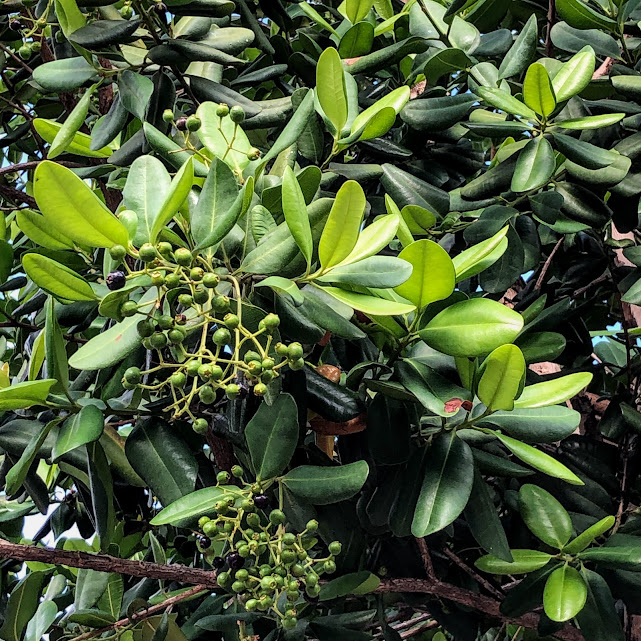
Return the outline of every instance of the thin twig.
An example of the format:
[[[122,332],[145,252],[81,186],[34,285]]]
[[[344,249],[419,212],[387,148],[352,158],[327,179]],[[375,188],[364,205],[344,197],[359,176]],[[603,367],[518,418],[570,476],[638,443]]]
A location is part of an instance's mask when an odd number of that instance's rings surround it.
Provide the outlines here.
[[[446,548],[442,552],[447,556],[466,573],[481,585],[494,596],[498,598],[503,598],[504,595],[463,561],[453,552],[450,549]]]
[[[540,289],[551,264],[553,258],[556,253],[560,247],[565,237],[563,235],[557,242],[544,264],[542,268],[541,272],[535,284],[535,289],[538,290]]]
[[[421,557],[426,574],[429,579],[436,582],[438,581],[434,569],[430,553],[424,538],[422,537],[415,537],[418,545]]]
[[[547,22],[545,44],[545,52],[547,57],[552,57],[553,50],[553,46],[551,38],[551,31],[556,19],[556,13],[555,0],[548,0],[548,5]]]

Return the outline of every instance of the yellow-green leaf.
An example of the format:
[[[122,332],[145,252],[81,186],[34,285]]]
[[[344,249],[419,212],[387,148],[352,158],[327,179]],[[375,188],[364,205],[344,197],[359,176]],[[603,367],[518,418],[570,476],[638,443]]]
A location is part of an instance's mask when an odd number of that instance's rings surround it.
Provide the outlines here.
[[[483,373],[478,385],[477,395],[487,408],[494,411],[499,410],[512,410],[514,406],[514,401],[521,390],[526,367],[524,357],[521,351],[516,345],[506,344],[495,349],[483,363]]]
[[[29,209],[17,210],[16,217],[16,222],[21,231],[34,242],[39,245],[48,249],[57,250],[64,250],[73,249],[74,245],[73,241],[57,230],[51,227],[43,216]]]
[[[570,620],[583,609],[587,599],[587,585],[577,570],[571,566],[566,564],[552,572],[545,585],[543,596],[543,603],[545,612],[552,621],[561,622]]]
[[[348,100],[343,65],[337,50],[331,47],[324,50],[319,58],[316,70],[316,94],[320,105],[325,115],[334,127],[337,139],[348,120]]]
[[[0,390],[0,411],[8,410],[23,409],[38,404],[43,404],[52,386],[56,383],[56,379],[43,379],[45,380],[29,381],[14,384],[9,387]]]
[[[347,291],[336,287],[324,287],[323,290],[331,295],[338,300],[355,309],[369,315],[383,316],[408,314],[415,310],[415,306],[354,292]]]
[[[282,188],[282,201],[284,217],[290,232],[304,257],[309,268],[311,261],[313,250],[313,240],[310,222],[304,197],[301,188],[291,167],[287,166],[283,177]]]
[[[523,89],[524,103],[538,114],[547,117],[553,112],[556,106],[556,102],[550,78],[545,67],[539,63],[533,63],[528,69],[524,82]]]
[[[515,408],[531,408],[544,407],[564,402],[574,396],[584,388],[592,381],[593,374],[585,372],[581,372],[564,376],[554,379],[525,387],[522,394],[515,403]]]
[[[376,254],[393,240],[397,232],[399,224],[399,216],[394,214],[382,216],[376,220],[359,234],[357,242],[353,249],[345,259],[340,262],[340,265],[345,265],[353,263]]]
[[[22,259],[22,264],[26,274],[35,284],[48,293],[63,301],[96,300],[96,295],[87,281],[69,268],[45,256],[35,253],[26,253]]]
[[[66,144],[64,150],[68,153],[79,156],[101,158],[106,158],[112,155],[114,151],[113,146],[106,146],[97,150],[90,149],[91,141],[91,137],[83,132],[76,131],[71,138]],[[36,118],[33,122],[36,130],[40,136],[48,143],[53,144],[56,139],[64,127],[64,123],[60,123],[55,121],[41,118]]]

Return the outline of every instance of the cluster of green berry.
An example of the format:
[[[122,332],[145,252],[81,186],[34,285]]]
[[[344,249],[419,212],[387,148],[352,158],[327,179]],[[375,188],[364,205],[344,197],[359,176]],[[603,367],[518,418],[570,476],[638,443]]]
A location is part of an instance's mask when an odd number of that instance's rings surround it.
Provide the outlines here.
[[[34,19],[29,11],[27,16],[17,15],[10,17],[8,24],[9,30],[20,33],[22,39],[22,43],[17,49],[18,56],[23,60],[29,60],[33,54],[40,52],[42,46],[41,41],[41,30],[47,27],[47,22],[45,18]],[[22,3],[27,10],[35,4],[35,0],[28,0]]]
[[[297,534],[287,531],[285,515],[281,509],[270,509],[270,500],[259,485],[245,482],[243,489],[228,485],[231,476],[225,471],[218,474],[218,485],[226,492],[215,504],[213,518],[205,516],[198,521],[202,531],[197,540],[198,546],[208,560],[218,571],[217,580],[220,586],[235,594],[247,611],[271,612],[286,630],[296,627],[298,609],[308,602],[316,602],[320,593],[320,577],[324,574],[332,574],[336,569],[335,557],[342,551],[339,541],[330,542],[327,553],[320,557],[319,542],[315,535],[319,524],[315,519],[308,522],[304,531]],[[236,466],[231,470],[234,476],[242,480],[242,468]],[[217,555],[214,548],[222,553]]]
[[[157,288],[157,299],[154,304],[137,302],[125,296],[119,307],[120,317],[142,316],[136,326],[144,347],[155,352],[157,361],[147,370],[132,366],[124,372],[123,385],[126,389],[142,388],[157,393],[169,391],[174,401],[167,409],[177,417],[185,413],[192,417],[194,429],[199,433],[207,432],[208,422],[194,414],[191,403],[197,401],[206,405],[215,403],[221,390],[228,399],[235,399],[251,389],[256,396],[266,395],[269,384],[284,366],[299,370],[304,366],[303,349],[299,342],[286,345],[279,342],[272,344],[281,320],[276,314],[267,314],[258,324],[257,331],[251,331],[242,323],[242,306],[237,303],[239,296],[231,298],[217,290],[224,285],[224,291],[239,293],[239,284],[231,274],[215,272],[207,260],[184,247],[174,248],[169,242],[160,242],[156,246],[146,243],[137,252],[142,268],[133,271],[124,263],[127,273],[118,270],[110,273],[106,279],[107,286],[114,291],[122,289],[130,279],[146,276],[151,286]],[[109,251],[117,263],[122,263],[128,250],[117,245]]]

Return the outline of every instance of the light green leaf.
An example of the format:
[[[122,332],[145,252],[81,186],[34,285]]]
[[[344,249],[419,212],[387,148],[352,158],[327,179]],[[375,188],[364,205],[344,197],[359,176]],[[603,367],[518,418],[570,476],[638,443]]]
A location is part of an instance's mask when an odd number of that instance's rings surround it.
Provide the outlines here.
[[[526,525],[535,536],[548,545],[561,550],[572,536],[573,528],[570,516],[561,503],[545,490],[532,484],[525,484],[519,490],[519,510]]]
[[[341,302],[351,307],[368,315],[381,316],[398,315],[402,315],[410,313],[416,309],[414,305],[410,305],[403,303],[349,291],[333,287],[323,287],[323,290]]]
[[[362,231],[359,235],[356,244],[347,257],[342,260],[339,264],[344,265],[350,264],[376,254],[390,243],[396,235],[400,221],[398,216],[394,214],[389,214],[380,217]]]
[[[437,314],[418,334],[430,346],[446,354],[454,356],[479,356],[489,353],[501,345],[512,342],[523,328],[523,319],[520,314],[493,300],[481,298],[455,303]]]
[[[338,466],[325,466],[325,467],[306,465],[294,468],[282,478],[282,482],[293,494],[307,502],[317,505],[325,505],[338,502],[352,497],[361,489],[365,482],[369,473],[369,467],[366,461],[361,460],[356,462]]]
[[[269,287],[276,291],[282,292],[290,296],[296,305],[300,305],[304,303],[304,297],[301,291],[295,282],[289,279],[277,276],[270,276],[256,284],[255,287]]]
[[[343,65],[337,50],[331,47],[324,50],[319,58],[316,70],[316,95],[322,110],[334,129],[335,137],[339,138],[342,130],[348,119],[348,100]]]
[[[584,50],[579,52],[566,62],[557,73],[552,81],[552,85],[557,101],[561,102],[567,100],[571,97],[580,93],[591,81],[595,65],[595,55],[593,49]]]
[[[67,267],[43,255],[34,253],[26,253],[22,259],[22,264],[26,274],[40,288],[63,301],[78,301],[95,300],[97,297],[90,285],[86,280]]]
[[[291,167],[287,166],[283,175],[282,192],[282,198],[283,210],[286,222],[291,234],[296,242],[307,263],[308,269],[311,263],[313,248],[313,240],[310,222],[304,197],[301,188]]]
[[[579,572],[574,568],[566,564],[562,567],[555,570],[549,577],[546,583],[543,595],[543,603],[545,612],[552,621],[562,622],[570,620],[583,609],[587,599],[587,587]]]
[[[613,125],[619,122],[625,117],[625,113],[615,113],[611,114],[602,114],[594,116],[589,116],[558,121],[554,120],[554,125],[564,129],[587,130],[600,128]]]
[[[85,183],[69,169],[50,161],[42,161],[36,169],[34,176],[34,195],[40,209],[50,225],[80,245],[109,248],[116,244],[127,246],[128,242],[127,230]]]
[[[591,373],[581,372],[564,376],[554,379],[525,387],[522,394],[515,403],[515,408],[532,408],[549,406],[564,402],[574,396],[584,388],[591,382],[593,376]]]
[[[521,390],[526,368],[525,360],[521,351],[516,345],[508,344],[499,347],[492,351],[483,364],[483,373],[478,385],[477,395],[487,408],[493,411],[498,410],[512,410],[514,406],[514,400],[519,394]]]
[[[507,562],[499,558],[492,555],[486,555],[480,558],[475,562],[475,566],[480,570],[487,573],[503,575],[506,574],[522,574],[534,571],[543,567],[552,559],[552,555],[540,551],[525,549],[512,549],[513,562]]]
[[[69,451],[81,446],[98,440],[102,435],[104,424],[104,418],[102,413],[95,405],[87,405],[81,409],[78,413],[74,414],[67,418],[59,430],[54,447],[52,451],[52,458],[54,461],[60,458]]]
[[[347,17],[353,25],[359,22],[366,17],[374,4],[374,0],[345,0],[345,10]]]
[[[583,551],[595,540],[613,527],[616,520],[614,516],[607,516],[600,520],[596,523],[589,527],[563,547],[563,552],[569,554],[576,554]]]
[[[394,289],[397,293],[416,305],[417,309],[421,310],[427,305],[433,302],[445,299],[453,292],[455,284],[455,269],[452,261],[447,253],[441,246],[434,242],[426,239],[422,239],[411,243],[400,252],[399,258],[409,262],[413,268],[411,276],[403,283]]]
[[[200,489],[190,493],[176,500],[163,509],[150,521],[151,525],[157,526],[169,524],[175,525],[188,520],[197,518],[211,513],[212,505],[222,498],[228,496],[233,496],[239,489],[235,486],[213,486]]]
[[[24,641],[40,641],[56,618],[58,611],[58,606],[52,600],[46,600],[39,604],[34,616],[27,625],[24,638]]]
[[[87,157],[100,158],[107,158],[114,153],[114,148],[107,146],[95,150],[91,148],[91,136],[77,130],[66,143],[64,151],[70,154]],[[40,118],[34,118],[33,123],[35,128],[38,133],[46,142],[53,143],[56,139],[64,127],[66,123],[60,123],[56,121]],[[51,159],[51,152],[49,156]]]
[[[510,226],[506,226],[491,237],[463,251],[452,259],[455,269],[457,283],[473,276],[479,273],[493,264],[505,253],[508,243],[506,236]]]
[[[537,113],[546,118],[553,112],[556,106],[556,101],[550,78],[546,69],[542,64],[535,63],[529,66],[524,82],[523,89],[523,93],[525,104]]]
[[[331,269],[324,275],[314,279],[320,282],[329,282],[357,286],[379,288],[396,287],[407,280],[412,273],[412,265],[404,259],[388,256],[372,256],[361,261],[347,265],[338,266]]]
[[[16,222],[21,231],[34,242],[39,245],[48,249],[57,250],[64,250],[73,249],[74,245],[73,241],[67,237],[58,230],[51,228],[44,216],[28,209],[21,209],[16,212]]]
[[[544,473],[554,477],[559,478],[573,485],[584,485],[583,481],[564,465],[559,462],[547,454],[533,447],[522,442],[502,434],[494,432],[495,436],[518,458],[532,467]]]
[[[532,109],[522,102],[512,96],[506,91],[500,89],[484,87],[479,87],[478,92],[482,99],[489,104],[507,113],[524,117],[530,120],[536,120],[536,114]]]
[[[340,187],[321,236],[318,250],[321,266],[325,270],[337,265],[347,258],[356,245],[366,205],[366,199],[362,188],[356,181],[348,180]]]
[[[405,105],[409,102],[410,96],[410,88],[407,86],[403,86],[394,90],[360,113],[354,120],[351,126],[351,133],[353,134],[367,125],[376,114],[387,108],[392,108],[397,116]]]
[[[0,637],[5,641],[21,641],[23,631],[36,612],[39,602],[40,592],[44,578],[44,574],[40,572],[31,572],[18,582],[10,593],[8,603],[5,607],[5,614],[3,626],[0,630]]]
[[[540,136],[529,141],[518,157],[511,184],[511,189],[518,193],[532,190],[543,186],[550,180],[556,168],[554,151],[548,140],[542,136]]]

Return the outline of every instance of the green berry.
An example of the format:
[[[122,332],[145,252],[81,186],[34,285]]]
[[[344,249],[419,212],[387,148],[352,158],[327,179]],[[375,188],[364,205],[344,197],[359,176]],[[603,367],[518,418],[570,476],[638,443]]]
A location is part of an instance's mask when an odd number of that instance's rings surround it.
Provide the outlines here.
[[[336,564],[333,560],[329,560],[324,562],[323,568],[326,573],[331,574],[335,572],[336,570]]]
[[[187,375],[194,377],[198,375],[198,371],[202,363],[199,359],[191,359],[187,364]]]
[[[225,389],[225,393],[228,399],[232,400],[238,397],[240,393],[240,386],[236,384],[228,384]]]
[[[237,593],[241,593],[245,591],[245,586],[244,581],[234,581],[232,584],[231,588],[233,592]]]
[[[215,310],[220,313],[228,311],[230,307],[230,302],[228,296],[218,295],[213,298],[212,305]]]
[[[204,275],[204,270],[200,267],[195,267],[190,270],[190,279],[194,281],[200,281],[203,279]]]
[[[194,132],[201,128],[201,119],[194,115],[187,117],[186,126],[190,132]]]
[[[273,600],[270,596],[266,595],[262,595],[260,599],[259,604],[259,608],[261,611],[265,611],[269,609],[273,604]]]
[[[158,271],[154,271],[151,275],[151,282],[153,286],[160,287],[164,285],[165,283],[165,279],[164,275],[160,272]]]
[[[250,513],[249,515],[248,513],[246,520],[247,520],[247,524],[251,527],[259,527],[260,525],[260,517],[255,513]]]
[[[306,530],[310,533],[316,532],[318,530],[319,524],[317,520],[314,519],[307,522],[306,526]]]
[[[245,119],[245,112],[243,108],[238,105],[234,105],[230,110],[229,114],[231,119],[234,123],[238,124],[242,123]]]
[[[260,588],[268,592],[273,592],[277,588],[277,584],[275,580],[272,576],[267,576],[262,578],[260,582]]]
[[[187,294],[181,294],[178,296],[178,300],[179,304],[186,308],[192,307],[193,303],[193,298],[191,295]]]
[[[223,376],[223,371],[221,367],[217,365],[213,365],[212,367],[211,365],[211,370],[210,379],[216,381],[220,380]]]
[[[229,107],[228,105],[224,103],[220,103],[217,108],[216,111],[216,115],[221,118],[222,118],[226,117],[229,113]]]
[[[205,304],[209,299],[209,293],[207,289],[201,288],[197,288],[194,292],[193,297],[194,301],[199,304]]]
[[[259,567],[259,575],[260,577],[264,577],[268,576],[272,574],[272,570],[271,566],[267,564],[264,564]]]
[[[241,569],[236,571],[235,576],[235,580],[246,581],[249,577],[249,573],[247,569]]]
[[[253,376],[258,376],[262,371],[262,366],[260,362],[258,361],[252,361],[247,364],[247,365],[249,373]]]
[[[317,586],[308,586],[305,591],[306,591],[307,595],[312,598],[317,597],[320,593],[321,589],[320,585],[315,585]]]
[[[123,378],[127,383],[135,385],[139,383],[142,379],[142,375],[141,370],[137,367],[129,367],[124,373]]]
[[[237,478],[242,478],[244,474],[244,472],[243,468],[239,465],[234,465],[231,470],[232,475]]]
[[[303,369],[305,365],[305,362],[303,358],[300,358],[289,362],[289,366],[291,370],[297,371]]]
[[[247,158],[251,161],[257,160],[260,158],[261,154],[260,150],[256,147],[252,147],[247,153]]]
[[[258,383],[254,386],[253,391],[256,396],[263,396],[267,393],[268,389],[266,385],[263,383]]]
[[[128,20],[133,16],[133,10],[131,6],[128,5],[124,5],[120,10],[120,14],[123,19]]]
[[[181,329],[175,328],[168,332],[168,336],[169,340],[172,344],[179,344],[183,342],[186,336],[186,335]]]
[[[284,513],[280,509],[275,509],[269,514],[269,518],[270,522],[274,525],[279,525],[285,523],[286,518]]]
[[[221,346],[228,345],[231,341],[231,335],[228,329],[224,328],[220,328],[214,332],[213,337],[213,341],[216,345]]]
[[[313,587],[317,585],[319,581],[319,576],[315,573],[312,570],[305,578],[305,582],[307,586],[309,586]]]
[[[271,313],[265,317],[262,321],[266,329],[272,331],[278,328],[280,323],[280,319],[278,315]]]
[[[299,598],[299,591],[297,590],[287,590],[286,593],[286,599],[290,602],[296,602]]]
[[[286,564],[290,564],[296,561],[297,557],[295,551],[290,549],[286,549],[281,551],[281,560]]]
[[[289,533],[285,533],[282,537],[282,541],[285,546],[290,547],[296,544],[297,538],[293,533],[287,532]]]
[[[297,554],[297,556],[298,560],[303,561],[307,559],[308,557],[308,555],[306,551],[304,550],[299,550]]]
[[[31,49],[29,45],[26,44],[21,46],[18,50],[18,54],[22,60],[29,60],[30,56],[31,58],[32,53]]]
[[[207,420],[203,418],[197,418],[193,423],[193,429],[197,434],[204,435],[208,430],[209,425]]]
[[[202,516],[198,521],[198,525],[200,529],[203,529],[205,525],[211,521],[210,517],[206,516]]]
[[[266,370],[270,370],[275,366],[275,362],[274,359],[268,357],[268,358],[263,359],[261,363],[262,368]]]
[[[165,276],[164,284],[167,289],[175,289],[181,285],[181,279],[179,274],[175,273],[170,273]]]
[[[156,322],[159,327],[164,330],[171,329],[174,325],[174,320],[172,316],[164,314],[156,318]]]
[[[241,507],[246,513],[250,513],[254,512],[256,508],[252,499],[246,499],[241,502]]]
[[[219,586],[225,588],[228,584],[231,578],[229,572],[222,572],[217,575],[217,582]]]
[[[230,481],[230,477],[231,478],[229,473],[225,471],[222,471],[217,474],[217,482],[221,484],[226,484]]]
[[[202,281],[205,287],[212,289],[216,287],[220,283],[220,279],[218,275],[212,272],[208,272],[203,275]]]
[[[252,598],[245,603],[245,609],[249,612],[253,612],[257,610],[259,605],[258,599]]]
[[[289,351],[289,350],[288,346],[280,342],[279,342],[274,347],[275,351],[279,356],[284,357],[288,357]]]
[[[275,378],[276,374],[273,370],[267,370],[262,372],[260,379],[262,383],[268,384]]]
[[[304,353],[303,349],[301,344],[297,342],[292,342],[288,347],[288,358],[293,361],[302,358]]]
[[[330,543],[328,547],[329,551],[332,555],[339,555],[341,552],[342,548],[342,544],[338,541],[334,541]]]
[[[140,248],[139,252],[139,256],[142,261],[147,263],[152,261],[156,259],[157,253],[155,247],[149,243],[144,243]]]
[[[173,249],[171,243],[164,241],[157,243],[157,250],[159,254],[166,257],[170,255]],[[173,113],[172,116],[173,118]]]
[[[174,119],[174,114],[172,110],[170,109],[165,109],[162,114],[162,118],[165,123],[171,123]]]
[[[177,249],[174,253],[174,258],[176,263],[182,266],[188,266],[192,263],[193,259],[192,253],[187,249],[182,247]]]
[[[286,630],[290,630],[294,629],[297,625],[298,622],[296,617],[285,617],[282,622],[283,628]]]
[[[201,387],[199,391],[199,398],[203,403],[208,404],[212,404],[215,400],[216,394],[213,388],[208,385],[204,385],[206,386]]]
[[[229,313],[224,316],[223,321],[226,327],[231,330],[235,329],[239,326],[240,322],[239,317],[235,314]]]
[[[211,365],[209,364],[202,364],[198,369],[198,375],[203,381],[207,381],[210,380],[211,376]]]
[[[150,342],[153,348],[158,350],[162,349],[166,347],[168,342],[167,336],[161,332],[155,332],[150,338]]]
[[[138,311],[138,307],[137,303],[133,301],[128,300],[124,301],[120,307],[120,314],[124,317],[130,317],[135,315]]]
[[[113,260],[118,261],[122,261],[127,254],[126,248],[121,245],[113,245],[109,250],[110,255]]]
[[[186,375],[182,372],[176,372],[171,375],[169,379],[171,384],[176,388],[183,388],[186,383]]]
[[[290,573],[295,577],[301,577],[305,575],[305,570],[304,566],[299,563],[295,563],[297,564],[292,565],[290,569]]]
[[[244,544],[238,546],[237,551],[239,555],[243,558],[247,558],[251,553],[251,551],[248,545]]]
[[[143,338],[147,338],[151,336],[155,331],[153,323],[150,320],[146,319],[138,322],[137,327],[138,334]]]
[[[260,362],[261,360],[261,356],[256,352],[251,350],[247,352],[246,353],[243,359],[246,364],[248,364],[254,361]]]

